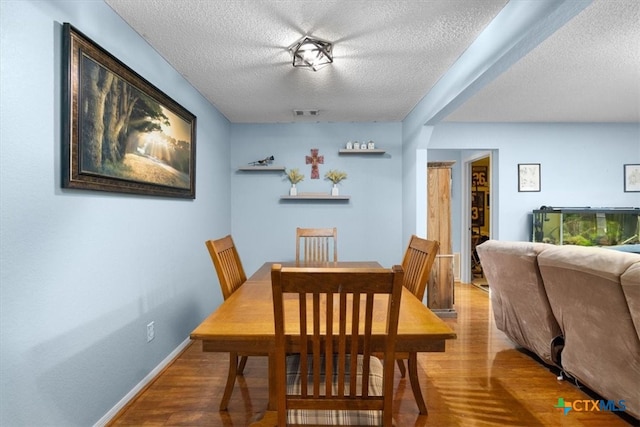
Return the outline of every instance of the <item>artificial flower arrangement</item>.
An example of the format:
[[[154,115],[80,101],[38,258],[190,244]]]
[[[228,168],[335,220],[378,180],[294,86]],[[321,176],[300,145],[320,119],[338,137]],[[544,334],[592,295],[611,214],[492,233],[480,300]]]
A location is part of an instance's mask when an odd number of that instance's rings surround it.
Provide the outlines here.
[[[303,174],[299,173],[299,169],[297,168],[292,168],[294,169],[289,169],[286,173],[287,177],[291,183],[292,184],[296,184],[304,180],[305,176]]]
[[[328,171],[325,175],[325,179],[326,179],[330,180],[333,184],[337,184],[343,180],[347,178],[347,173],[342,171],[332,169]]]

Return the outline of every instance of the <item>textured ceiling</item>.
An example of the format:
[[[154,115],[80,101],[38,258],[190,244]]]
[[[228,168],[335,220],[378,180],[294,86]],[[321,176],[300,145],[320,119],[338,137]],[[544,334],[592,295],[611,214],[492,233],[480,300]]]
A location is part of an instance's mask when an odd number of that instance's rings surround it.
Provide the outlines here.
[[[526,122],[640,122],[640,1],[599,0],[593,3],[493,82],[489,84],[474,97],[445,119],[453,121]]]
[[[507,0],[460,0],[330,1],[280,0],[276,1],[240,0],[214,1],[192,0],[104,0],[233,123],[297,122],[302,121],[341,122],[402,121],[414,107],[442,79],[506,4]],[[498,77],[481,88],[444,120],[507,122],[555,121],[640,122],[640,2],[636,0],[597,0]],[[334,42],[334,63],[316,73],[293,68],[287,47],[306,34]],[[293,109],[319,109],[318,117],[294,117]]]

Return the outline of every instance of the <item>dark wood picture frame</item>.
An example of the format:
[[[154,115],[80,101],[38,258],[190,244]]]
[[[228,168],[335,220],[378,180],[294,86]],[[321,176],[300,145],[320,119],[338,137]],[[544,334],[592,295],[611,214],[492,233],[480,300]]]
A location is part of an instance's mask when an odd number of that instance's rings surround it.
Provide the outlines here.
[[[518,164],[518,192],[541,192],[541,167],[540,163],[524,163],[522,164]]]
[[[640,192],[640,164],[624,164],[624,192]]]
[[[62,144],[62,187],[156,196],[195,199],[196,117],[187,110],[69,24],[63,25]]]

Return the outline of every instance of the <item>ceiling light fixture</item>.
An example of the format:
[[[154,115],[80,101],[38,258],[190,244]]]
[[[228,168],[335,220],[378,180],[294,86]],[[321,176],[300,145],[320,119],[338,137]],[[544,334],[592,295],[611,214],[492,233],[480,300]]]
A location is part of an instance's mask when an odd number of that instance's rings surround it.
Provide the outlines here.
[[[293,59],[292,63],[294,67],[304,68],[316,71],[333,62],[332,51],[333,45],[326,41],[306,36],[288,48],[292,55]]]

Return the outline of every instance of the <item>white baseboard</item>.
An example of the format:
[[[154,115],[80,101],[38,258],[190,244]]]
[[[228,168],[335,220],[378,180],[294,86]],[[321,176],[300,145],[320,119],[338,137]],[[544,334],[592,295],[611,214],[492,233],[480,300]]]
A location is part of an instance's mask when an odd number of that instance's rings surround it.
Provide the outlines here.
[[[104,427],[109,422],[142,390],[167,366],[190,344],[191,338],[187,338],[163,360],[129,392],[112,408],[99,420],[94,425],[94,427]]]

